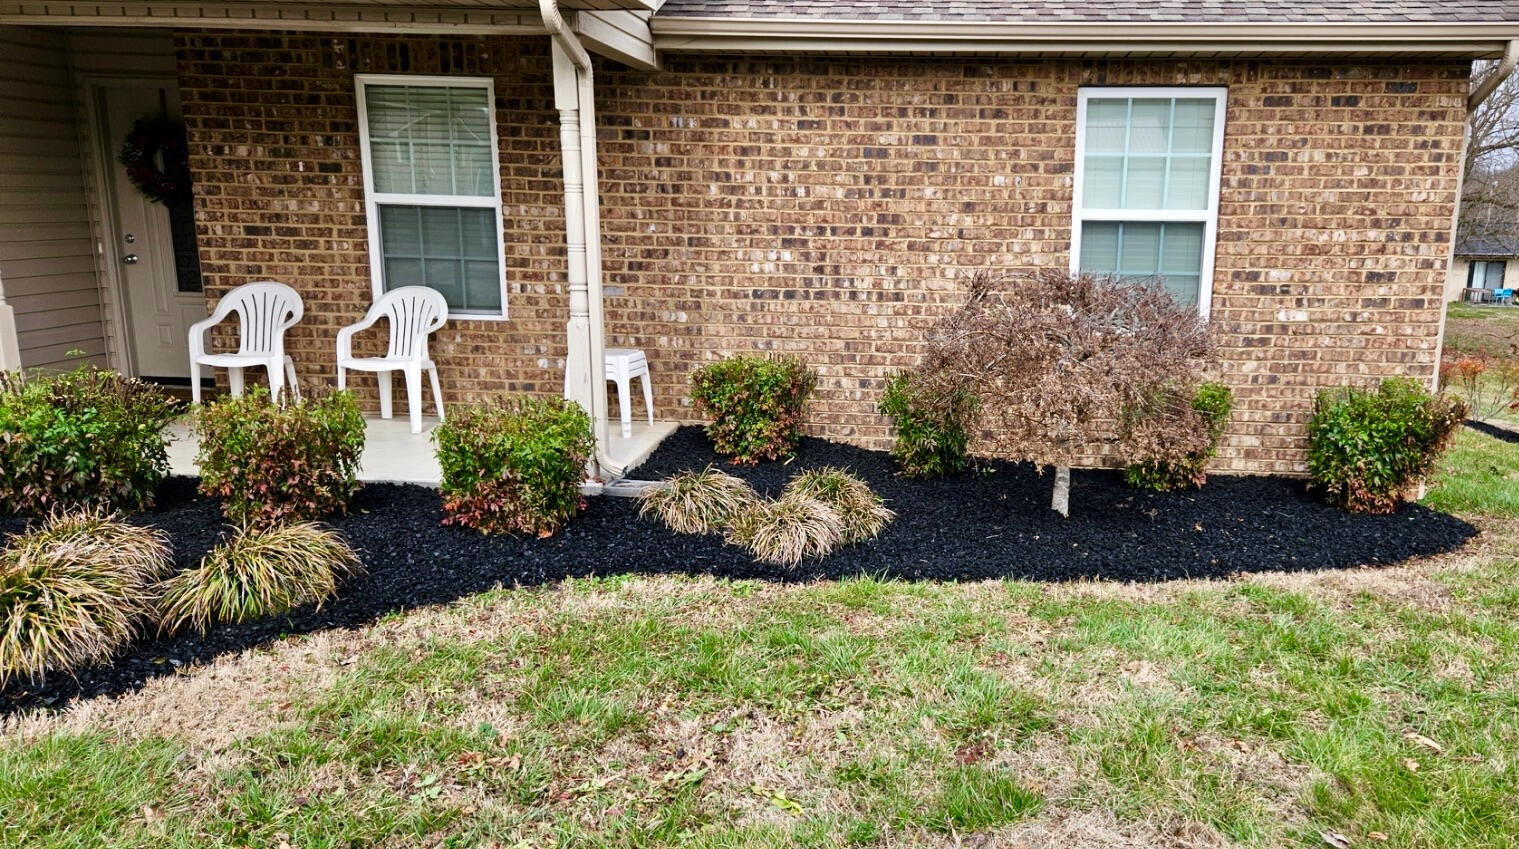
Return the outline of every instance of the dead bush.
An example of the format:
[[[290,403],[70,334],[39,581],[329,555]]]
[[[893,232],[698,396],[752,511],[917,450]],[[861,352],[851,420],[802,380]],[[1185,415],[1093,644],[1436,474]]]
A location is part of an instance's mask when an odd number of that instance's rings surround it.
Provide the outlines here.
[[[1179,302],[1156,281],[1137,282],[1049,270],[1021,275],[975,274],[965,305],[933,326],[919,373],[927,399],[977,398],[975,426],[993,453],[1057,469],[1051,508],[1068,515],[1069,468],[1085,452],[1106,446],[1124,461],[1178,462],[1208,449],[1206,422],[1183,405],[1164,405],[1156,416],[1125,421],[1124,412],[1155,408],[1147,401],[1163,394],[1190,398],[1215,350],[1215,341],[1207,323],[1194,307]]]

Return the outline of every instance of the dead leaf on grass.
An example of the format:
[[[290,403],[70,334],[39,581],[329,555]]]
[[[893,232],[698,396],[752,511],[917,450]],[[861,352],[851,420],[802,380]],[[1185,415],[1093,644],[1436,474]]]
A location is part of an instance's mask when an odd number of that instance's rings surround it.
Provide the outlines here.
[[[985,739],[963,746],[956,752],[955,757],[957,763],[963,766],[973,765],[984,759],[990,751],[990,744]]]
[[[1322,839],[1329,845],[1338,849],[1348,849],[1352,845],[1350,839],[1345,835],[1338,832],[1330,831],[1321,831],[1320,834]]]
[[[1435,740],[1415,732],[1408,732],[1404,734],[1405,739],[1436,752],[1444,752],[1443,746]]]

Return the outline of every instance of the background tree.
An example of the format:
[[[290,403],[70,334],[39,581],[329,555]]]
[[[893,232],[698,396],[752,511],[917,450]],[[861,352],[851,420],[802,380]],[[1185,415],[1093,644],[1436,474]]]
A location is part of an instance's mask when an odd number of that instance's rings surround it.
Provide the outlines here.
[[[1462,242],[1500,242],[1519,253],[1519,74],[1510,74],[1469,117],[1469,138],[1466,146],[1458,238]],[[1496,72],[1497,62],[1474,63],[1472,82],[1474,88],[1489,74]]]
[[[1207,425],[1190,405],[1204,363],[1214,358],[1215,341],[1206,322],[1192,306],[1180,304],[1158,283],[1134,284],[1093,276],[1046,271],[1008,277],[982,272],[974,276],[966,304],[933,327],[920,374],[928,398],[952,399],[970,393],[979,399],[975,425],[985,446],[995,453],[1056,468],[1051,508],[1068,516],[1070,467],[1084,451],[1104,445],[1115,447],[1125,462],[1177,460],[1209,447]]]

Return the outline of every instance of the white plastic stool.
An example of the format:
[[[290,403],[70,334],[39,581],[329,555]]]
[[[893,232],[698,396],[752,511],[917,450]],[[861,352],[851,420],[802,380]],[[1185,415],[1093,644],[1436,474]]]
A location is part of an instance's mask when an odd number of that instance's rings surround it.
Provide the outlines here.
[[[644,400],[649,424],[653,426],[652,393],[648,365],[644,352],[637,349],[607,348],[604,352],[606,380],[616,382],[617,386],[623,438],[629,438],[631,434],[630,382],[633,377],[641,378]]]

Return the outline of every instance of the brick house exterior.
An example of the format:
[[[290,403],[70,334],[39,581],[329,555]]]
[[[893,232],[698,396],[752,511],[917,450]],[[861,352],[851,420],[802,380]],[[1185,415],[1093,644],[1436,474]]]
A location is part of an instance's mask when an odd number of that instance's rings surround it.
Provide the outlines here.
[[[889,425],[874,409],[886,374],[914,365],[925,329],[956,302],[966,275],[978,268],[1026,269],[1069,265],[1076,92],[1081,85],[1228,85],[1229,93],[1212,317],[1222,332],[1223,379],[1237,391],[1238,406],[1217,465],[1228,472],[1295,473],[1303,469],[1305,418],[1317,388],[1396,374],[1430,380],[1435,376],[1444,278],[1460,166],[1468,67],[1456,61],[1343,65],[1247,61],[1178,63],[859,58],[829,61],[786,57],[676,58],[658,73],[606,66],[598,75],[608,344],[648,351],[660,415],[690,421],[686,376],[698,364],[735,351],[799,353],[822,372],[808,432],[877,448],[889,445]],[[202,265],[211,297],[258,276],[290,281],[307,298],[307,318],[293,332],[292,354],[308,379],[329,379],[336,328],[356,320],[370,304],[353,73],[441,73],[446,56],[496,80],[509,276],[509,322],[452,321],[434,348],[449,396],[474,400],[505,392],[558,392],[564,351],[563,222],[546,47],[517,40],[353,36],[335,46],[318,35],[181,31],[175,36],[183,107],[193,144]]]
[[[1237,391],[1237,408],[1214,469],[1225,472],[1298,474],[1304,470],[1305,420],[1317,389],[1399,375],[1435,381],[1469,88],[1471,51],[1384,59],[1372,55],[1220,58],[820,55],[752,49],[741,54],[665,52],[657,69],[597,57],[594,72],[605,344],[648,352],[660,418],[693,421],[686,376],[698,364],[738,351],[798,353],[822,372],[807,431],[877,449],[890,444],[888,422],[874,411],[886,374],[914,365],[926,328],[957,303],[967,277],[977,269],[1067,268],[1071,263],[1078,90],[1090,86],[1218,86],[1227,88],[1210,315],[1222,335],[1222,379]],[[171,39],[181,106],[190,141],[199,254],[208,302],[249,279],[273,278],[295,285],[306,301],[306,318],[290,334],[290,351],[306,384],[332,383],[336,329],[358,319],[373,301],[355,74],[487,77],[493,81],[504,231],[507,320],[452,319],[433,346],[449,401],[477,400],[509,392],[561,393],[567,352],[566,212],[553,63],[548,40],[514,35],[390,34],[269,27],[175,29]],[[365,403],[374,407],[372,382],[358,382]]]

